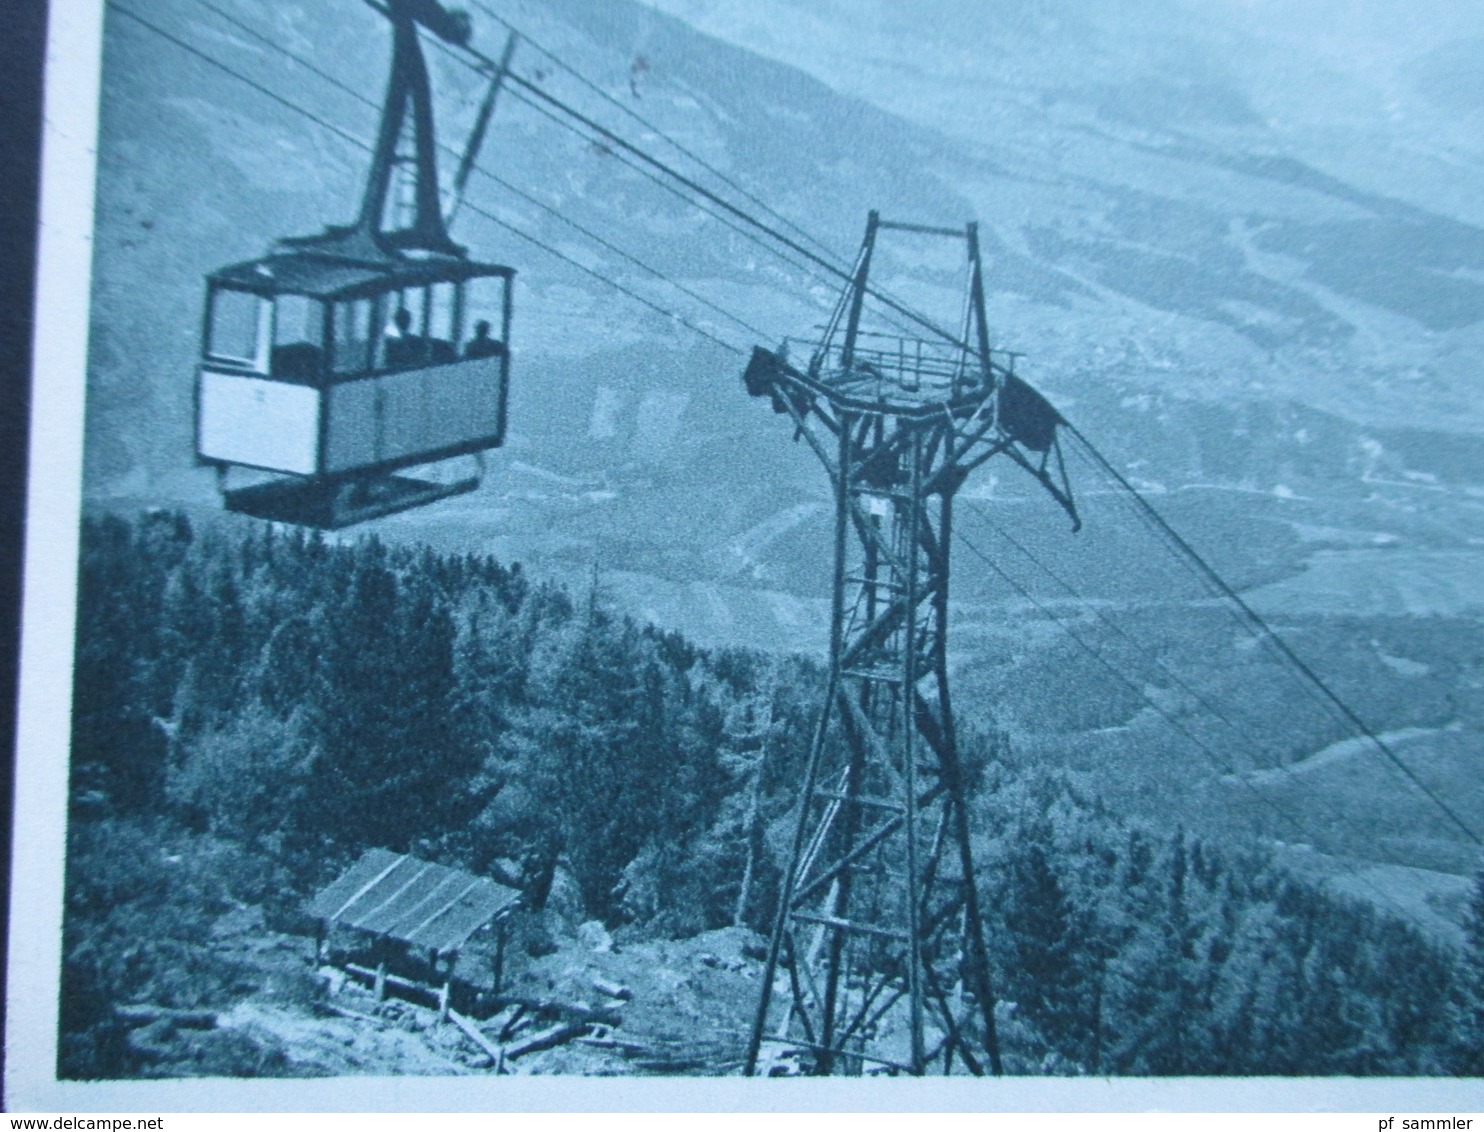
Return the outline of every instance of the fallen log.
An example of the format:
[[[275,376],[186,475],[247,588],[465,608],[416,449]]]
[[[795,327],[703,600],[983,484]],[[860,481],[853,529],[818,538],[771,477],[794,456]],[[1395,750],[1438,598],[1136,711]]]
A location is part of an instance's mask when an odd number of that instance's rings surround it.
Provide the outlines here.
[[[318,1010],[337,1015],[348,1019],[372,1023],[382,1028],[386,1028],[388,1024],[387,1020],[362,1012],[342,1007],[326,1002],[317,1002],[314,1007]]]
[[[191,1029],[214,1029],[217,1025],[217,1015],[215,1011],[201,1010],[185,1010],[165,1007],[152,1004],[121,1004],[114,1007],[115,1016],[130,1026],[139,1026],[162,1021],[167,1022],[174,1026]]]
[[[589,1027],[583,1023],[560,1023],[505,1047],[505,1060],[512,1060],[526,1054],[552,1048],[585,1034]]]
[[[685,1073],[703,1070],[714,1072],[743,1062],[730,1047],[694,1049],[690,1044],[680,1044],[664,1041],[657,1043],[595,1035],[578,1038],[577,1043],[590,1047],[615,1051],[632,1061],[638,1068],[657,1073]]]
[[[525,1009],[517,1004],[506,1003],[493,1012],[477,1019],[477,1024],[486,1029],[494,1029],[503,1027],[525,1013]]]
[[[627,1001],[633,998],[633,993],[630,988],[599,977],[592,978],[592,984],[595,989],[606,996],[621,1001]]]
[[[507,995],[499,995],[498,1002],[517,1005],[539,1014],[554,1015],[575,1023],[594,1024],[621,1026],[622,1017],[619,1011],[609,1008],[594,1008],[584,1004],[570,1003],[555,999],[538,999]]]

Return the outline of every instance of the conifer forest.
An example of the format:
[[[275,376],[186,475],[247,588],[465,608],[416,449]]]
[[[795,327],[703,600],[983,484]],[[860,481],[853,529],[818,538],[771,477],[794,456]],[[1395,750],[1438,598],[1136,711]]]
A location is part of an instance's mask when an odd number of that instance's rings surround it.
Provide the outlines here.
[[[41,233],[69,250],[68,341],[36,381],[36,498],[82,502],[30,517],[25,630],[17,797],[17,863],[10,957],[21,1098],[47,1110],[141,1090],[205,1106],[271,1096],[489,1107],[640,1096],[577,1078],[758,1078],[641,1086],[772,1108],[781,1094],[869,1098],[1069,1096],[1136,1105],[1300,1097],[1305,1106],[1477,1095],[1484,1060],[1484,178],[1484,5],[1372,0],[854,0],[107,0],[77,87],[97,120],[51,119],[45,183],[94,186]],[[772,1077],[883,1078],[795,1094]]]
[[[721,931],[745,939],[730,995],[755,994],[757,943],[766,934],[822,674],[811,661],[738,649],[708,649],[614,612],[599,583],[577,594],[527,577],[520,565],[252,525],[192,525],[181,513],[154,511],[135,518],[89,517],[82,539],[59,1073],[63,1076],[298,1075],[328,1071],[261,1027],[218,1028],[212,1041],[149,1044],[119,1011],[146,1002],[178,1019],[263,998],[310,1017],[325,992],[312,973],[302,903],[368,847],[383,847],[497,878],[526,894],[514,966],[557,952],[574,930],[605,935],[615,952],[674,946]],[[1256,849],[1228,849],[1179,828],[1120,819],[1069,772],[1031,763],[966,707],[963,744],[971,766],[975,846],[1008,1073],[1123,1075],[1452,1075],[1484,1071],[1484,883],[1477,885],[1459,948],[1373,908],[1323,891]],[[249,934],[286,939],[286,961],[266,975],[223,926],[236,922]],[[741,1032],[709,1037],[714,1059],[678,1063],[691,1072],[726,1072]]]

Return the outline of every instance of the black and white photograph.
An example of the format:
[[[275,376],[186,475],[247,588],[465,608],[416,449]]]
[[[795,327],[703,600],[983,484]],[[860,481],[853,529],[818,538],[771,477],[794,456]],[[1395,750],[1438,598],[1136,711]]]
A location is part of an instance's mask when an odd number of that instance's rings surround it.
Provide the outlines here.
[[[7,1008],[7,1106],[39,1111],[732,1107],[1041,1109],[1484,1110],[1484,7],[1443,0],[255,0],[53,0],[47,62]]]

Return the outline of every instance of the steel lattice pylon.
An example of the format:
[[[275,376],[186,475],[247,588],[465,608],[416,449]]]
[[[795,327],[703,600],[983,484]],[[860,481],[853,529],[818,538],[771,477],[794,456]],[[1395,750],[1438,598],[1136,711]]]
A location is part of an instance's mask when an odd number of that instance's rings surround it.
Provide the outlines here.
[[[852,277],[805,371],[788,363],[788,349],[755,351],[745,375],[747,390],[790,416],[832,476],[835,502],[833,601],[826,701],[814,734],[790,862],[786,870],[746,1065],[747,1074],[769,1071],[768,1060],[790,1051],[813,1073],[908,1072],[999,1071],[990,971],[974,878],[964,776],[955,740],[947,667],[949,553],[954,493],[973,469],[999,453],[1024,466],[1076,517],[1057,446],[1058,413],[990,354],[976,226],[955,230],[883,222],[873,211]],[[962,340],[940,343],[870,333],[862,327],[877,236],[882,230],[959,239],[966,245],[969,279]]]

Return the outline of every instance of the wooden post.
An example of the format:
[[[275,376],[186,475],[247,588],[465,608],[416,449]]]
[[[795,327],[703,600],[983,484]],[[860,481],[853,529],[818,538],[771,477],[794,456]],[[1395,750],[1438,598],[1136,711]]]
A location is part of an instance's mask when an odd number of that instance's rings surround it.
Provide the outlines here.
[[[316,922],[316,929],[314,951],[314,961],[316,968],[324,963],[324,952],[327,929],[326,921],[319,918]]]
[[[449,1018],[451,986],[457,957],[456,951],[448,957],[445,976],[438,995],[438,1013],[437,1020],[440,1024],[447,1022]],[[434,969],[436,974],[436,955]]]
[[[502,917],[495,925],[496,932],[495,951],[492,963],[493,969],[493,993],[499,995],[503,979],[503,972],[504,956],[507,934],[507,920]]]
[[[385,940],[378,939],[376,945],[377,963],[374,981],[374,993],[377,1000],[384,1000],[386,996],[387,964]]]

